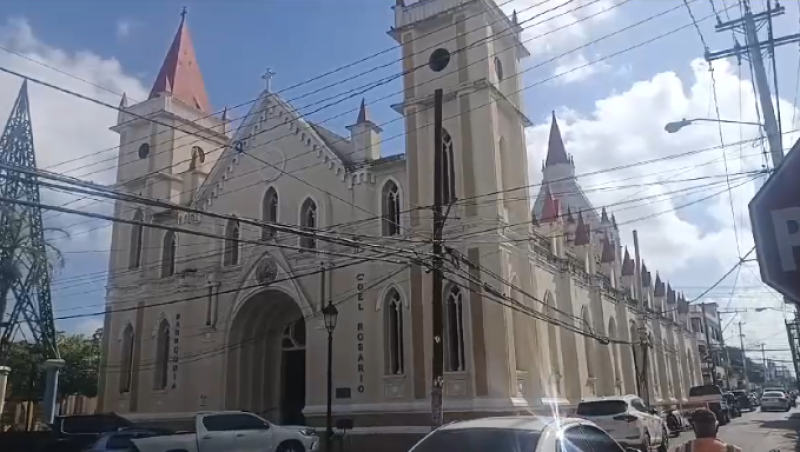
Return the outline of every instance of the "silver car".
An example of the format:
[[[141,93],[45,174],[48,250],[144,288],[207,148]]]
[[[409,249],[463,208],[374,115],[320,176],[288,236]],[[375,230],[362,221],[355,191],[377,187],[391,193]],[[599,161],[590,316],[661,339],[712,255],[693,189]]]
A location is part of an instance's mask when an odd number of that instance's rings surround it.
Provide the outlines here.
[[[761,406],[760,411],[764,412],[767,411],[790,411],[790,402],[786,393],[777,391],[768,391],[763,393],[761,400]]]

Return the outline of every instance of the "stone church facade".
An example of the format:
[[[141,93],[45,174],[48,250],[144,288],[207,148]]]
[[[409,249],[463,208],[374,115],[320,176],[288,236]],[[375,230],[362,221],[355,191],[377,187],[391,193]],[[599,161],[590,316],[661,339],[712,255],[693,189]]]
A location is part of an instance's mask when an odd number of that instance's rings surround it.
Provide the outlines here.
[[[635,364],[643,359],[629,344],[644,335],[652,343],[648,380],[653,404],[679,404],[700,378],[696,340],[687,328],[688,303],[643,264],[639,267],[624,246],[612,214],[594,209],[577,184],[574,160],[566,151],[554,116],[539,197],[530,201],[525,128],[531,124],[522,107],[520,65],[528,54],[520,39],[521,27],[490,0],[429,0],[408,5],[398,1],[390,34],[400,45],[404,72],[402,102],[392,107],[405,119],[406,149],[401,155],[381,154],[381,132],[363,103],[347,138],[303,118],[289,103],[266,87],[235,132],[225,115],[213,115],[186,22],[182,22],[148,99],[130,106],[124,98],[116,130],[121,139],[117,189],[243,220],[225,219],[120,201],[115,216],[199,232],[193,234],[120,223],[114,225],[105,325],[99,409],[145,419],[180,419],[202,410],[244,409],[278,422],[325,425],[327,337],[320,309],[331,300],[340,313],[333,340],[334,416],[353,418],[357,433],[391,434],[424,431],[429,422],[431,359],[431,276],[420,263],[430,250],[432,187],[433,97],[435,88],[444,89],[445,198],[452,201],[444,234],[446,246],[474,266],[447,264],[444,294],[445,406],[447,419],[525,412],[547,412],[591,396],[636,393]],[[365,246],[360,249],[253,224],[249,219],[359,239]]]

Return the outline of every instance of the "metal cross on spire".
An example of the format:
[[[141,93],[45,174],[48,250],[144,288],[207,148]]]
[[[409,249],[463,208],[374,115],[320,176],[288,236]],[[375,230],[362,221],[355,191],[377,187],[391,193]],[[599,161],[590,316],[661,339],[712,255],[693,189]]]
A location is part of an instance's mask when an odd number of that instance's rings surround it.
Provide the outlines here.
[[[262,80],[265,80],[266,87],[266,91],[268,92],[272,92],[272,83],[273,77],[277,74],[270,68],[268,68],[262,76]]]
[[[186,16],[188,13],[188,9],[185,5],[182,9],[182,11],[180,14],[182,22],[183,21],[185,20]]]

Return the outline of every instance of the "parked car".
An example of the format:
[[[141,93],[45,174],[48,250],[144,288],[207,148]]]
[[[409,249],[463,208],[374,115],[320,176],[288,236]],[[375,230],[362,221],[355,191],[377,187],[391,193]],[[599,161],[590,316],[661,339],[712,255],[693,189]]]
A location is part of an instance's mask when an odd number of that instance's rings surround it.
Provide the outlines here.
[[[753,411],[754,409],[751,399],[748,393],[744,390],[734,390],[732,393],[736,399],[740,412],[745,410],[749,411]]]
[[[570,418],[552,418],[536,416],[522,416],[518,417],[493,417],[450,423],[431,432],[413,446],[409,452],[474,452],[497,451],[557,452],[567,450],[574,452],[626,452],[627,450],[595,424],[584,419]]]
[[[723,392],[718,385],[702,385],[691,387],[689,391],[688,403],[684,405],[688,412],[698,408],[707,408],[715,414],[719,425],[727,425],[732,417],[725,397],[723,397]]]
[[[159,435],[168,434],[168,432],[149,429],[124,429],[119,431],[102,433],[96,441],[84,452],[132,452],[136,450],[132,440],[136,438],[145,438]]]
[[[585,399],[580,402],[576,409],[576,416],[593,422],[605,431],[620,444],[644,451],[650,450],[653,446],[658,445],[663,451],[668,451],[669,435],[666,423],[656,410],[648,407],[639,396],[631,395],[622,396]]]
[[[730,416],[732,418],[736,418],[741,416],[741,409],[736,398],[732,392],[726,392],[722,394],[726,401],[729,408]]]
[[[194,431],[189,433],[179,433],[131,439],[138,452],[161,452],[176,451],[195,452],[244,451],[258,450],[264,452],[315,452],[319,445],[319,439],[315,432],[307,427],[299,426],[277,426],[252,413],[237,411],[223,411],[221,412],[204,412],[194,415]]]
[[[787,394],[784,392],[772,391],[762,393],[760,411],[764,412],[769,411],[789,411],[791,407]]]

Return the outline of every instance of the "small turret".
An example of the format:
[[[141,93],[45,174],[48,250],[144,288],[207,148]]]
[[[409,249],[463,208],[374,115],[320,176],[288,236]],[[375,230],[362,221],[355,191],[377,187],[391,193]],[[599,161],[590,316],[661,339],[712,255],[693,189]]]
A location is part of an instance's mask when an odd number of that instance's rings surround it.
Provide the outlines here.
[[[353,148],[355,158],[370,161],[381,159],[380,136],[383,130],[374,122],[371,119],[366,106],[365,100],[362,99],[356,123],[347,127],[351,134],[351,141]]]
[[[541,220],[543,223],[558,222],[560,219],[560,210],[559,201],[554,198],[550,190],[549,185],[545,187],[545,196],[544,205],[542,211],[542,216]]]
[[[628,249],[625,247],[623,262],[622,263],[621,274],[623,277],[632,276],[635,274],[635,264],[633,260],[630,256]]]

